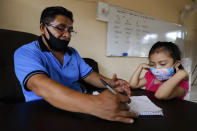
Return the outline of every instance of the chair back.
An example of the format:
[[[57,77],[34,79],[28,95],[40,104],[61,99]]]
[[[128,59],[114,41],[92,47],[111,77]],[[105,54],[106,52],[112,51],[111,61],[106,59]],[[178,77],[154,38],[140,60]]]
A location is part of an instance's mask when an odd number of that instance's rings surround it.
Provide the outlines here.
[[[0,29],[0,39],[1,43],[0,60],[0,103],[15,103],[19,102],[24,101],[24,98],[20,84],[17,78],[16,77],[14,70],[14,51],[21,46],[37,39],[39,37],[36,35],[24,32],[9,30],[4,29]]]
[[[92,94],[93,92],[94,91],[99,91],[99,92],[103,90],[104,89],[98,88],[88,83],[83,80],[81,80],[79,81],[82,86],[83,91],[85,92],[83,93]],[[99,72],[98,63],[94,60],[90,58],[83,58],[86,63],[90,66],[92,67],[93,71],[97,72],[98,74]]]

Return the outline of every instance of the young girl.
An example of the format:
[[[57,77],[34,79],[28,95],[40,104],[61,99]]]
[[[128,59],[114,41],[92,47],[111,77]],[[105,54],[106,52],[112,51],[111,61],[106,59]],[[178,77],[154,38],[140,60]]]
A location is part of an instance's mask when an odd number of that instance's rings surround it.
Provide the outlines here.
[[[148,55],[149,60],[149,64],[140,64],[139,66],[130,79],[129,84],[130,82],[131,88],[140,88],[146,86],[145,89],[150,91],[155,92],[155,97],[158,99],[170,99],[178,97],[182,99],[183,99],[186,94],[188,91],[189,86],[188,81],[188,74],[183,68],[181,64],[181,53],[178,47],[174,44],[170,42],[158,42],[154,44],[149,52],[149,57]],[[144,77],[143,78],[139,78],[141,73],[143,69],[147,71]]]

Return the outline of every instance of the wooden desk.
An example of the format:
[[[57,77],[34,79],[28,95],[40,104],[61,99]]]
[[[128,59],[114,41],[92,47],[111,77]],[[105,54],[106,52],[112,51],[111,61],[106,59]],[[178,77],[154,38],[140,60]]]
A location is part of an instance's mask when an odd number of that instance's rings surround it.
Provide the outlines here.
[[[57,109],[49,104],[43,100],[26,103],[14,104],[5,106],[0,108],[0,131],[12,131],[16,130],[25,131],[74,131],[72,130],[81,131],[111,131],[109,130],[116,131],[175,131],[186,131],[188,130],[193,131],[197,131],[197,104],[192,102],[180,100],[176,99],[168,101],[160,101],[155,99],[153,93],[149,92],[146,92],[142,90],[133,91],[133,95],[145,95],[149,97],[155,104],[163,108],[165,116],[163,118],[159,117],[151,118],[140,118],[136,119],[134,124],[125,124],[116,122],[112,122],[100,119],[93,116],[82,114],[77,113],[73,113]]]

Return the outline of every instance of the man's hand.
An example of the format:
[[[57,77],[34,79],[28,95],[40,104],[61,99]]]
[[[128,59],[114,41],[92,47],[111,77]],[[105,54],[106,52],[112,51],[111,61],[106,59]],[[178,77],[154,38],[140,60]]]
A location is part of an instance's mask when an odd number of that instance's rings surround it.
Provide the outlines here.
[[[112,94],[109,90],[106,90],[104,91],[98,95],[94,96],[92,96],[93,104],[92,108],[93,107],[90,111],[90,114],[94,115],[103,119],[114,121],[116,121],[126,123],[132,123],[135,121],[131,118],[135,118],[138,116],[134,113],[130,113],[128,107],[124,104],[130,102],[130,100],[128,96],[122,95],[118,93],[117,95]]]
[[[127,81],[117,78],[117,75],[115,74],[113,74],[113,78],[111,80],[109,84],[118,92],[123,92],[121,93],[126,92],[127,95],[130,96],[131,96],[131,90],[129,89],[131,89],[130,85]]]

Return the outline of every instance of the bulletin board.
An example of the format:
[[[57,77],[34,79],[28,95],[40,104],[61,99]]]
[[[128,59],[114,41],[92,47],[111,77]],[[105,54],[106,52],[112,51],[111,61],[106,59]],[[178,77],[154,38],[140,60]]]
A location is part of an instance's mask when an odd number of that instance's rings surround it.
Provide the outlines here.
[[[152,17],[141,13],[126,9],[115,6],[110,5],[109,8],[107,31],[107,56],[126,56],[143,57],[147,57],[150,49],[152,45],[158,41],[167,41],[172,42],[178,45],[183,54],[184,52],[186,31],[186,27],[170,22],[169,22]]]

